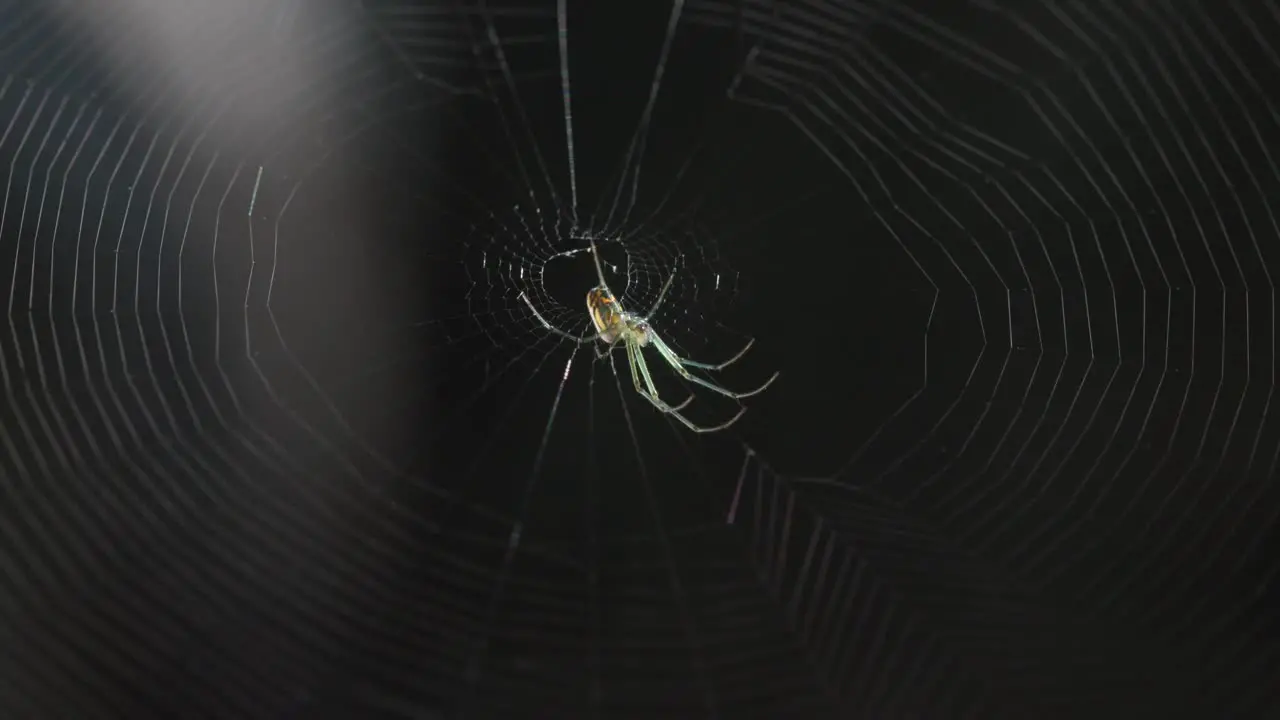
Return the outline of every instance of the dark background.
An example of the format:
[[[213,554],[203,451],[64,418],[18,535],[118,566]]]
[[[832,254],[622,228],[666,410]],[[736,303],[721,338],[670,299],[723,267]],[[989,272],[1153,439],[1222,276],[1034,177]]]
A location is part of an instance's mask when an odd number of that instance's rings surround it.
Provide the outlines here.
[[[8,169],[0,238],[10,293],[0,340],[0,703],[7,717],[621,718],[626,717],[1268,717],[1277,710],[1276,470],[1280,431],[1275,419],[1277,112],[1279,11],[1266,2],[1010,3],[698,2],[670,3],[567,2],[565,10],[574,146],[571,186],[556,2],[123,2],[111,9],[70,1],[7,8],[0,17],[0,149]],[[693,360],[727,359],[752,337],[752,351],[717,378],[740,390],[782,373],[729,431],[697,436],[635,395],[623,354],[607,361],[544,330],[519,295],[565,332],[586,333],[585,292],[597,283],[585,237],[594,236],[623,306],[644,313],[671,272],[676,279],[652,326]],[[699,424],[731,417],[737,405],[700,389],[686,411]],[[652,350],[648,362],[664,397],[676,403],[689,393]]]

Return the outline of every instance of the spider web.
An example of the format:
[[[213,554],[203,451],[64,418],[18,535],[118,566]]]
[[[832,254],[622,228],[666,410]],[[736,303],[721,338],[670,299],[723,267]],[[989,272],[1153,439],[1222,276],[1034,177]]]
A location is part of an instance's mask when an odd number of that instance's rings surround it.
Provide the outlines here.
[[[17,7],[1,14],[0,151],[9,162],[0,232],[11,265],[0,414],[5,702],[19,715],[170,714],[196,703],[228,716],[503,717],[784,717],[1257,715],[1275,707],[1275,488],[1280,443],[1275,422],[1275,163],[1278,10],[1269,3],[972,3],[943,12],[911,3],[692,1],[624,10],[595,3],[152,3],[136,0],[105,14],[88,6]],[[696,438],[633,392],[626,363],[547,332],[522,295],[557,329],[588,335],[585,292],[598,283],[587,240],[597,243],[608,283],[628,311],[644,314],[674,277],[652,327],[684,357],[716,363],[757,338],[748,356],[713,379],[737,390],[783,375],[729,431]],[[737,404],[686,385],[651,351],[646,355],[662,396],[708,425],[733,416]]]

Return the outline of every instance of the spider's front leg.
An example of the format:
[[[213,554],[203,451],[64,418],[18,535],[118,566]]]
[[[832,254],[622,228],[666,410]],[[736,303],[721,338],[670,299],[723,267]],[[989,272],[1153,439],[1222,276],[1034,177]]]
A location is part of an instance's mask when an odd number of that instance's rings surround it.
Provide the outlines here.
[[[751,345],[751,342],[735,356],[728,361],[719,365],[715,365],[693,362],[679,356],[656,334],[651,337],[650,341],[673,370],[686,380],[694,383],[727,397],[738,400],[753,396],[762,392],[770,386],[780,374],[776,371],[765,383],[752,390],[741,392],[733,391],[694,375],[689,371],[686,365],[697,368],[716,369],[723,368],[740,358]]]
[[[692,394],[678,405],[672,406],[661,399],[650,375],[642,352],[639,346],[628,341],[626,348],[631,373],[635,390],[663,413],[671,414],[682,420],[687,425],[694,427],[680,416],[679,411],[688,405],[694,398]]]

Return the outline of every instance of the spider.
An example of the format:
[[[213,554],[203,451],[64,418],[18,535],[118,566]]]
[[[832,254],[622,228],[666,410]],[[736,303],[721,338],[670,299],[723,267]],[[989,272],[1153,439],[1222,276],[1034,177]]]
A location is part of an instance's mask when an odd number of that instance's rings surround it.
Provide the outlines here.
[[[661,399],[650,374],[642,349],[652,345],[673,370],[684,379],[735,400],[753,396],[765,390],[778,376],[777,371],[762,385],[752,391],[736,392],[691,374],[690,368],[711,371],[721,370],[740,359],[754,343],[753,338],[734,356],[719,364],[702,363],[680,357],[667,345],[650,325],[649,320],[661,305],[675,277],[674,269],[662,287],[655,302],[644,316],[626,311],[608,286],[594,240],[589,238],[591,253],[600,284],[588,292],[586,302],[589,316],[596,332],[585,336],[577,336],[556,328],[543,317],[523,292],[519,295],[545,329],[579,344],[586,344],[598,340],[605,344],[605,348],[595,347],[597,358],[605,358],[621,341],[625,347],[635,390],[661,412],[672,416],[695,433],[715,432],[727,428],[737,421],[747,410],[744,406],[729,420],[714,426],[698,426],[679,413],[693,400],[692,394],[678,405],[672,406]]]

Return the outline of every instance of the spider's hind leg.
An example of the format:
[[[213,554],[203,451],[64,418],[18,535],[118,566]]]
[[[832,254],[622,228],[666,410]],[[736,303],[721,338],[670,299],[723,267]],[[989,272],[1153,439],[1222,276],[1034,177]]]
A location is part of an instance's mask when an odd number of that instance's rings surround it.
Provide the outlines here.
[[[537,310],[524,292],[520,292],[520,297],[525,303],[534,316],[545,329],[562,337],[580,344],[586,344],[595,341],[601,337],[601,333],[596,333],[583,336],[576,336],[555,327],[546,320],[541,313]]]
[[[621,340],[620,336],[607,341],[607,343],[602,350],[600,345],[593,346],[597,359],[602,359],[609,356],[613,351]],[[605,339],[605,335],[601,335],[601,340]]]

